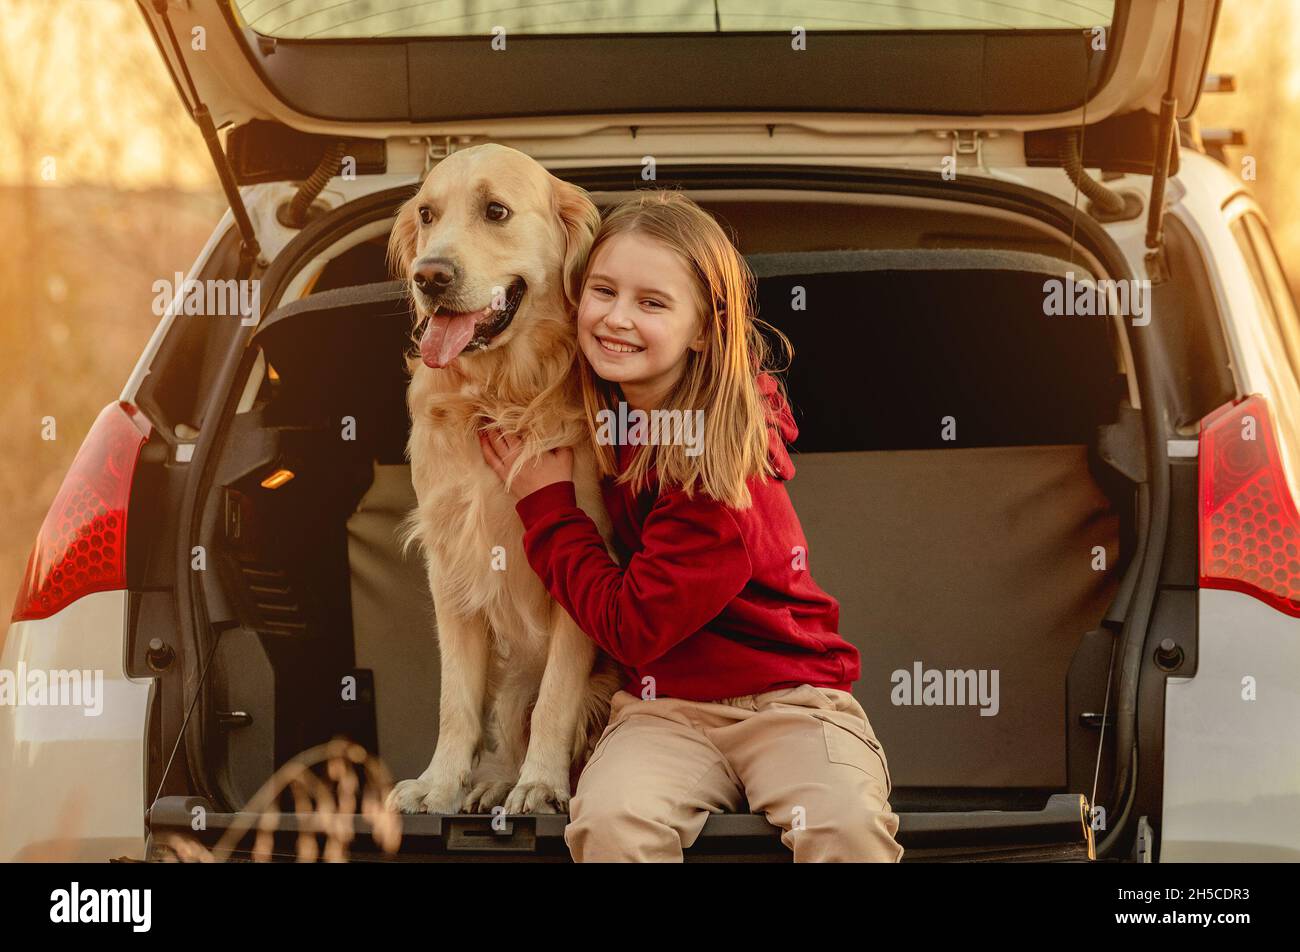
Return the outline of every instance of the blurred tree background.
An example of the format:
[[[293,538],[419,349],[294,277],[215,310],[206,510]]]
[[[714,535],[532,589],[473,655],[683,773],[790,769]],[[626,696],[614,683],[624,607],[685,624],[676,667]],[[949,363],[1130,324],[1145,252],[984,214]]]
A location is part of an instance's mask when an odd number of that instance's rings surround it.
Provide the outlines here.
[[[0,237],[0,376],[10,393],[0,406],[5,451],[0,460],[0,602],[8,609],[22,575],[33,538],[78,447],[99,410],[117,396],[159,319],[151,310],[153,281],[188,269],[225,207],[198,132],[184,110],[133,0],[0,0]],[[1199,115],[1203,125],[1244,128],[1250,144],[1229,151],[1230,166],[1238,171],[1243,154],[1257,160],[1258,181],[1250,183],[1269,215],[1294,286],[1300,286],[1300,198],[1284,170],[1300,144],[1300,17],[1291,0],[1225,0],[1210,68],[1238,75],[1239,93],[1203,97]],[[42,418],[56,419],[58,439],[41,439]]]
[[[1272,235],[1286,266],[1293,294],[1300,290],[1300,196],[1286,172],[1287,163],[1300,147],[1300,4],[1293,0],[1222,0],[1222,7],[1208,71],[1232,74],[1237,77],[1237,92],[1229,94],[1203,94],[1196,117],[1202,127],[1238,128],[1246,133],[1246,146],[1227,148],[1228,167],[1241,176],[1243,157],[1250,156],[1256,160],[1256,179],[1245,183],[1262,205],[1270,221]]]
[[[137,8],[131,0],[0,0],[0,231],[6,250],[0,257],[0,380],[7,381],[8,397],[0,403],[0,427],[7,437],[0,465],[0,597],[7,617],[36,533],[72,459],[100,408],[116,398],[159,319],[152,310],[154,280],[188,269],[226,206],[197,130],[185,112]],[[41,439],[41,420],[48,415],[56,419],[56,440]]]

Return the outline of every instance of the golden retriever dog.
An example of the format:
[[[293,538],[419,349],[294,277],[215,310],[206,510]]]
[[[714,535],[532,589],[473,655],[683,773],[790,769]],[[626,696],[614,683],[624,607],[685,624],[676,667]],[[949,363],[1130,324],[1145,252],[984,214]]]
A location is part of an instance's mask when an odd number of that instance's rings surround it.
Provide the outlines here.
[[[408,408],[413,422],[407,450],[418,505],[403,527],[404,544],[418,543],[424,554],[434,607],[441,663],[439,731],[431,762],[418,778],[400,781],[389,794],[388,808],[407,813],[487,812],[501,804],[509,814],[567,811],[572,774],[603,729],[619,679],[616,668],[551,597],[526,560],[515,501],[483,459],[476,431],[489,424],[521,436],[526,447],[519,466],[549,448],[573,447],[577,498],[609,546],[610,524],[599,490],[589,432],[569,369],[577,347],[574,320],[583,267],[600,218],[587,192],[552,175],[527,155],[496,143],[454,152],[440,162],[398,214],[388,246],[392,270],[407,281],[416,318],[419,356],[409,356]]]

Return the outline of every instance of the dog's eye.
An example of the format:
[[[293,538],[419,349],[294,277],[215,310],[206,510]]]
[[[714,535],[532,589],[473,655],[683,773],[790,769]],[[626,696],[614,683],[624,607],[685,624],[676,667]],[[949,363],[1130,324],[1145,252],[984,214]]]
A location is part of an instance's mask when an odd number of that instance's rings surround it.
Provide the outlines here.
[[[510,210],[501,203],[493,201],[488,203],[486,207],[486,215],[489,220],[494,221],[503,221],[510,215]]]
[[[433,213],[431,208],[427,206],[421,206],[418,210],[420,219],[423,224],[431,224],[433,219]]]

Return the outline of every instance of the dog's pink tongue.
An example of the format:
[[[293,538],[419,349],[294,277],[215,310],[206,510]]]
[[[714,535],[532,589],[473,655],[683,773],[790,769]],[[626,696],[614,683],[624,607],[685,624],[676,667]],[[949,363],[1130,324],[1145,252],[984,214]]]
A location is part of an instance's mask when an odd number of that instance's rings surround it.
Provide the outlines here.
[[[460,354],[474,335],[476,313],[453,316],[431,316],[420,343],[420,349],[423,362],[431,368],[443,368]]]

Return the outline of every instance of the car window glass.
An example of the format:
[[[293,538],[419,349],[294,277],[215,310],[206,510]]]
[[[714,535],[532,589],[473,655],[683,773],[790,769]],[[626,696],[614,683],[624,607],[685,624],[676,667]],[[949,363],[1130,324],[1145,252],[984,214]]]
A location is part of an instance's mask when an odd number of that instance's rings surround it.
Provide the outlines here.
[[[1288,291],[1277,296],[1266,277],[1269,263],[1279,270],[1280,289],[1286,287],[1261,220],[1251,212],[1234,220],[1230,226],[1251,275],[1251,283],[1258,306],[1260,355],[1268,380],[1271,412],[1275,415],[1275,432],[1294,498],[1300,499],[1300,375],[1296,371],[1300,364],[1300,330],[1297,326],[1295,309]],[[1261,238],[1251,237],[1257,228]]]
[[[1237,242],[1251,276],[1251,287],[1261,312],[1270,318],[1270,323],[1275,323],[1275,316],[1272,302],[1267,292],[1261,265],[1249,235],[1244,215],[1231,222],[1231,231]]]
[[[1243,216],[1261,269],[1266,288],[1292,370],[1300,379],[1300,323],[1291,291],[1263,220],[1256,215],[1249,213]]]
[[[550,0],[516,0],[508,4],[472,2],[449,4],[442,0],[263,0],[234,0],[233,10],[245,24],[263,35],[315,40],[409,36],[491,35],[493,28],[508,29],[511,34],[552,35],[595,33],[736,33],[750,31],[788,31],[793,24],[805,24],[809,31],[1086,30],[1113,25],[1117,0],[914,0],[821,4],[812,17],[803,0],[587,0],[580,4]]]

